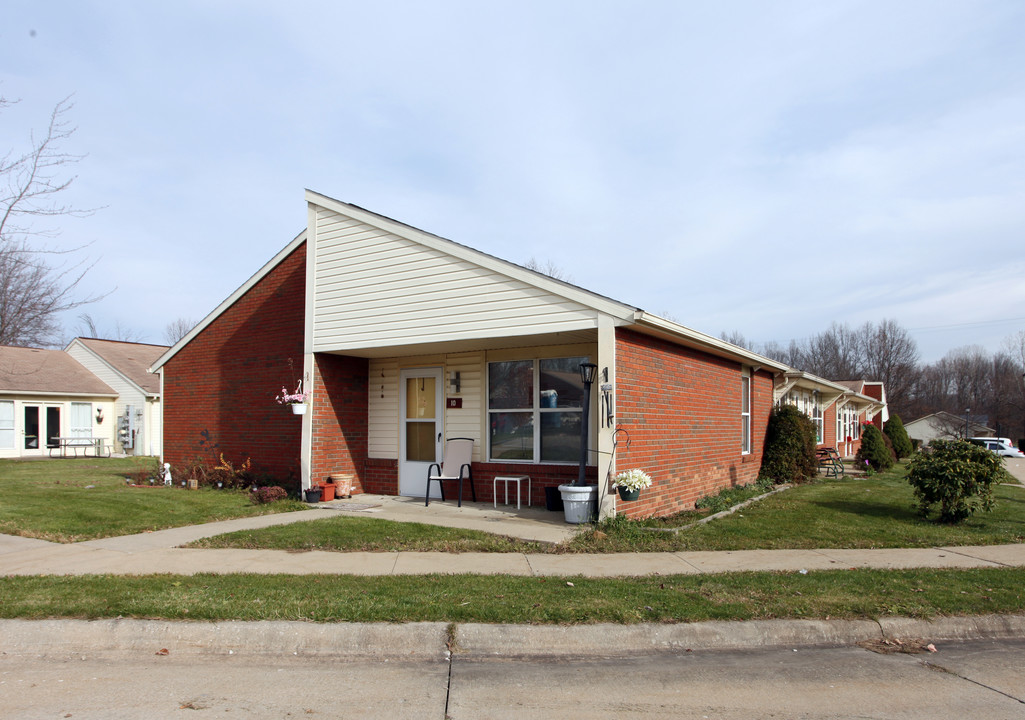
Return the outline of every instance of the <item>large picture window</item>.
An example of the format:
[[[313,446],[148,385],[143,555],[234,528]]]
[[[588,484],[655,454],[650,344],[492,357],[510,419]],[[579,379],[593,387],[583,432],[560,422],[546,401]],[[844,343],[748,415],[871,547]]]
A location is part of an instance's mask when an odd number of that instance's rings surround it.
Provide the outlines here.
[[[584,385],[581,380],[579,366],[588,361],[587,356],[492,362],[488,365],[489,458],[496,461],[575,462],[579,460]]]

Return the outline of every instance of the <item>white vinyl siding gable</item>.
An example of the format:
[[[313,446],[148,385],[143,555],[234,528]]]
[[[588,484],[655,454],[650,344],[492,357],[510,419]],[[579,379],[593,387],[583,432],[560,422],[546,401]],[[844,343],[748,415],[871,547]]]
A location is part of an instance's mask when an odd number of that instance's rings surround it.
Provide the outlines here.
[[[596,328],[597,312],[589,307],[501,273],[318,206],[316,210],[316,255],[314,260],[313,351],[327,351],[420,344],[438,341],[516,336]]]

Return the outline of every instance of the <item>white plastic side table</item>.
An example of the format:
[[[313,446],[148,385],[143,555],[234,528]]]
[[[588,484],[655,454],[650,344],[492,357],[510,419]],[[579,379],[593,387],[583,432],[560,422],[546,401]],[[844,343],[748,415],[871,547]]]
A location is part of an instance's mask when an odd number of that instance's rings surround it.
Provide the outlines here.
[[[521,481],[526,481],[528,485],[528,507],[531,507],[531,481],[529,476],[496,476],[493,480],[493,491],[494,507],[497,508],[497,482],[502,481],[505,485],[505,504],[509,504],[508,497],[508,486],[510,482],[516,482],[516,491],[517,509],[521,509],[520,498],[521,500],[520,487]]]

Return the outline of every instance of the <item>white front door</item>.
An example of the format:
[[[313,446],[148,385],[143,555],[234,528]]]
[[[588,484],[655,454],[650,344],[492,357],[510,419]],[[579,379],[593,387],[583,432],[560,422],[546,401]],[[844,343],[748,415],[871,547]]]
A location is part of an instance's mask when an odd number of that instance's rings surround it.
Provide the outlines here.
[[[441,462],[442,450],[444,406],[443,387],[443,372],[441,368],[423,368],[419,369],[405,369],[400,372],[400,404],[399,463],[399,495],[423,497],[426,491],[428,469],[431,463]],[[431,488],[432,497],[440,497],[437,482]]]

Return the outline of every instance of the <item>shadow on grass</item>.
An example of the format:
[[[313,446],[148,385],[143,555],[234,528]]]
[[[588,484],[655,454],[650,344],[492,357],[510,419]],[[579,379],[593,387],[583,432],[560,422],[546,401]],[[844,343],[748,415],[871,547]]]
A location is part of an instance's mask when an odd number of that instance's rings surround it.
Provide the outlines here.
[[[921,523],[922,519],[914,506],[902,506],[884,502],[876,502],[860,500],[830,501],[812,501],[808,504],[839,514],[884,519],[905,522]]]

